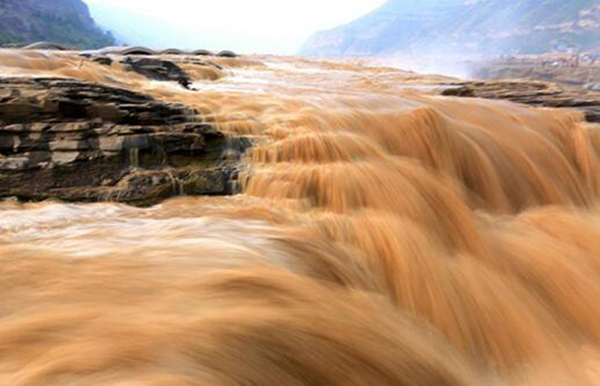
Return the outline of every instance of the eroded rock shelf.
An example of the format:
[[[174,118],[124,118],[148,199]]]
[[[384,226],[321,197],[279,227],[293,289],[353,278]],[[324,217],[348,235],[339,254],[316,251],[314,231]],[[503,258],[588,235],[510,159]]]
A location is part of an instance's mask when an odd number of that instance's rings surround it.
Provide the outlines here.
[[[9,78],[0,78],[0,197],[17,197],[23,200],[39,200],[54,198],[69,201],[116,201],[139,205],[149,205],[178,194],[203,195],[225,195],[235,193],[241,154],[249,145],[248,140],[227,138],[193,110],[183,105],[160,102],[140,93],[74,80],[58,78]]]
[[[600,94],[581,91],[563,89],[551,83],[538,81],[518,80],[491,80],[487,81],[473,81],[457,83],[442,92],[445,96],[474,97],[488,99],[501,99],[536,107],[567,108],[584,112],[587,122],[600,122]]]

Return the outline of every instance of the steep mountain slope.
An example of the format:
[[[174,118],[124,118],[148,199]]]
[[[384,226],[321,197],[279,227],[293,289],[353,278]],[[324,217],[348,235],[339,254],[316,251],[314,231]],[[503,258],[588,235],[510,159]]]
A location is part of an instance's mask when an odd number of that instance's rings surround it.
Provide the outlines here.
[[[23,43],[46,40],[84,48],[94,48],[113,44],[114,40],[111,35],[103,32],[96,26],[89,12],[87,5],[81,0],[0,0],[0,44],[15,43]]]
[[[315,34],[304,46],[301,53],[307,55],[352,55],[357,56],[370,55],[417,54],[473,54],[539,53],[556,50],[587,50],[600,45],[600,0],[389,0],[383,6],[369,14],[349,24]]]

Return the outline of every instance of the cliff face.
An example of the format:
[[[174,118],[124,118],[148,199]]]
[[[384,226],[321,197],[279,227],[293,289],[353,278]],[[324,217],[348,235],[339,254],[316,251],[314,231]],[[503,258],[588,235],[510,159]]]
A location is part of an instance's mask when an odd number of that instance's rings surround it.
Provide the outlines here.
[[[534,54],[557,50],[588,50],[600,45],[600,4],[596,0],[389,0],[383,6],[369,14],[349,24],[315,34],[304,46],[301,53],[307,55],[335,56],[340,55],[361,56],[407,54],[425,55],[430,54],[502,54],[523,53]]]
[[[96,26],[87,6],[82,0],[0,0],[0,44],[21,43],[28,43],[38,41],[51,41],[81,48],[95,48],[113,44],[114,40],[111,35],[103,32]]]

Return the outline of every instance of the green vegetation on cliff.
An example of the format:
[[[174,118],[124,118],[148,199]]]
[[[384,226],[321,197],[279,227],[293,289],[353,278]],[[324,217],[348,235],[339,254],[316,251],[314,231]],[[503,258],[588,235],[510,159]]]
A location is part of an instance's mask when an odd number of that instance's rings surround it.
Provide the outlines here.
[[[96,48],[114,44],[114,39],[110,33],[106,33],[97,27],[90,15],[87,5],[81,0],[55,0],[51,1],[29,0],[0,0],[0,45],[16,43],[21,44],[39,41],[51,41],[79,48]]]

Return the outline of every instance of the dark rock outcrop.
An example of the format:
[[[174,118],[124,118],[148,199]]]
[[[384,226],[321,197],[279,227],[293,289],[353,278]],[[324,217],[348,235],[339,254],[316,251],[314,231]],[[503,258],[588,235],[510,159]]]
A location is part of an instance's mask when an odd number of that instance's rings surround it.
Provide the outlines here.
[[[188,74],[173,62],[156,58],[142,57],[129,57],[129,56],[120,62],[128,69],[145,76],[150,79],[161,81],[173,81],[178,83],[187,88],[191,85],[192,81]]]
[[[502,99],[537,107],[568,108],[583,111],[588,122],[600,122],[600,94],[573,90],[565,90],[550,83],[535,81],[501,80],[491,80],[489,81],[476,81],[455,83],[443,91],[442,95],[491,99]]]
[[[159,53],[162,55],[187,55],[187,52],[183,50],[176,48],[171,48],[163,50]]]
[[[1,78],[0,86],[0,197],[15,196],[24,200],[37,200],[56,198],[68,201],[89,201],[110,200],[140,205],[154,204],[166,198],[179,194],[202,195],[224,195],[234,193],[241,154],[249,145],[249,141],[227,139],[209,123],[205,122],[192,110],[182,105],[163,103],[142,94],[74,80],[53,78]]]
[[[231,58],[235,58],[239,56],[234,52],[229,50],[228,50],[223,50],[216,55],[220,57]]]
[[[191,53],[192,55],[203,56],[214,56],[215,54],[211,51],[204,49],[199,49],[197,50],[196,50]]]
[[[91,60],[99,64],[107,66],[111,66],[113,63],[113,59],[108,57],[104,57],[100,56],[100,57],[91,58],[93,59]]]
[[[93,51],[93,53],[103,55],[121,55],[126,56],[130,55],[139,56],[155,56],[161,54],[156,51],[146,47],[138,46],[110,46],[106,47]]]

